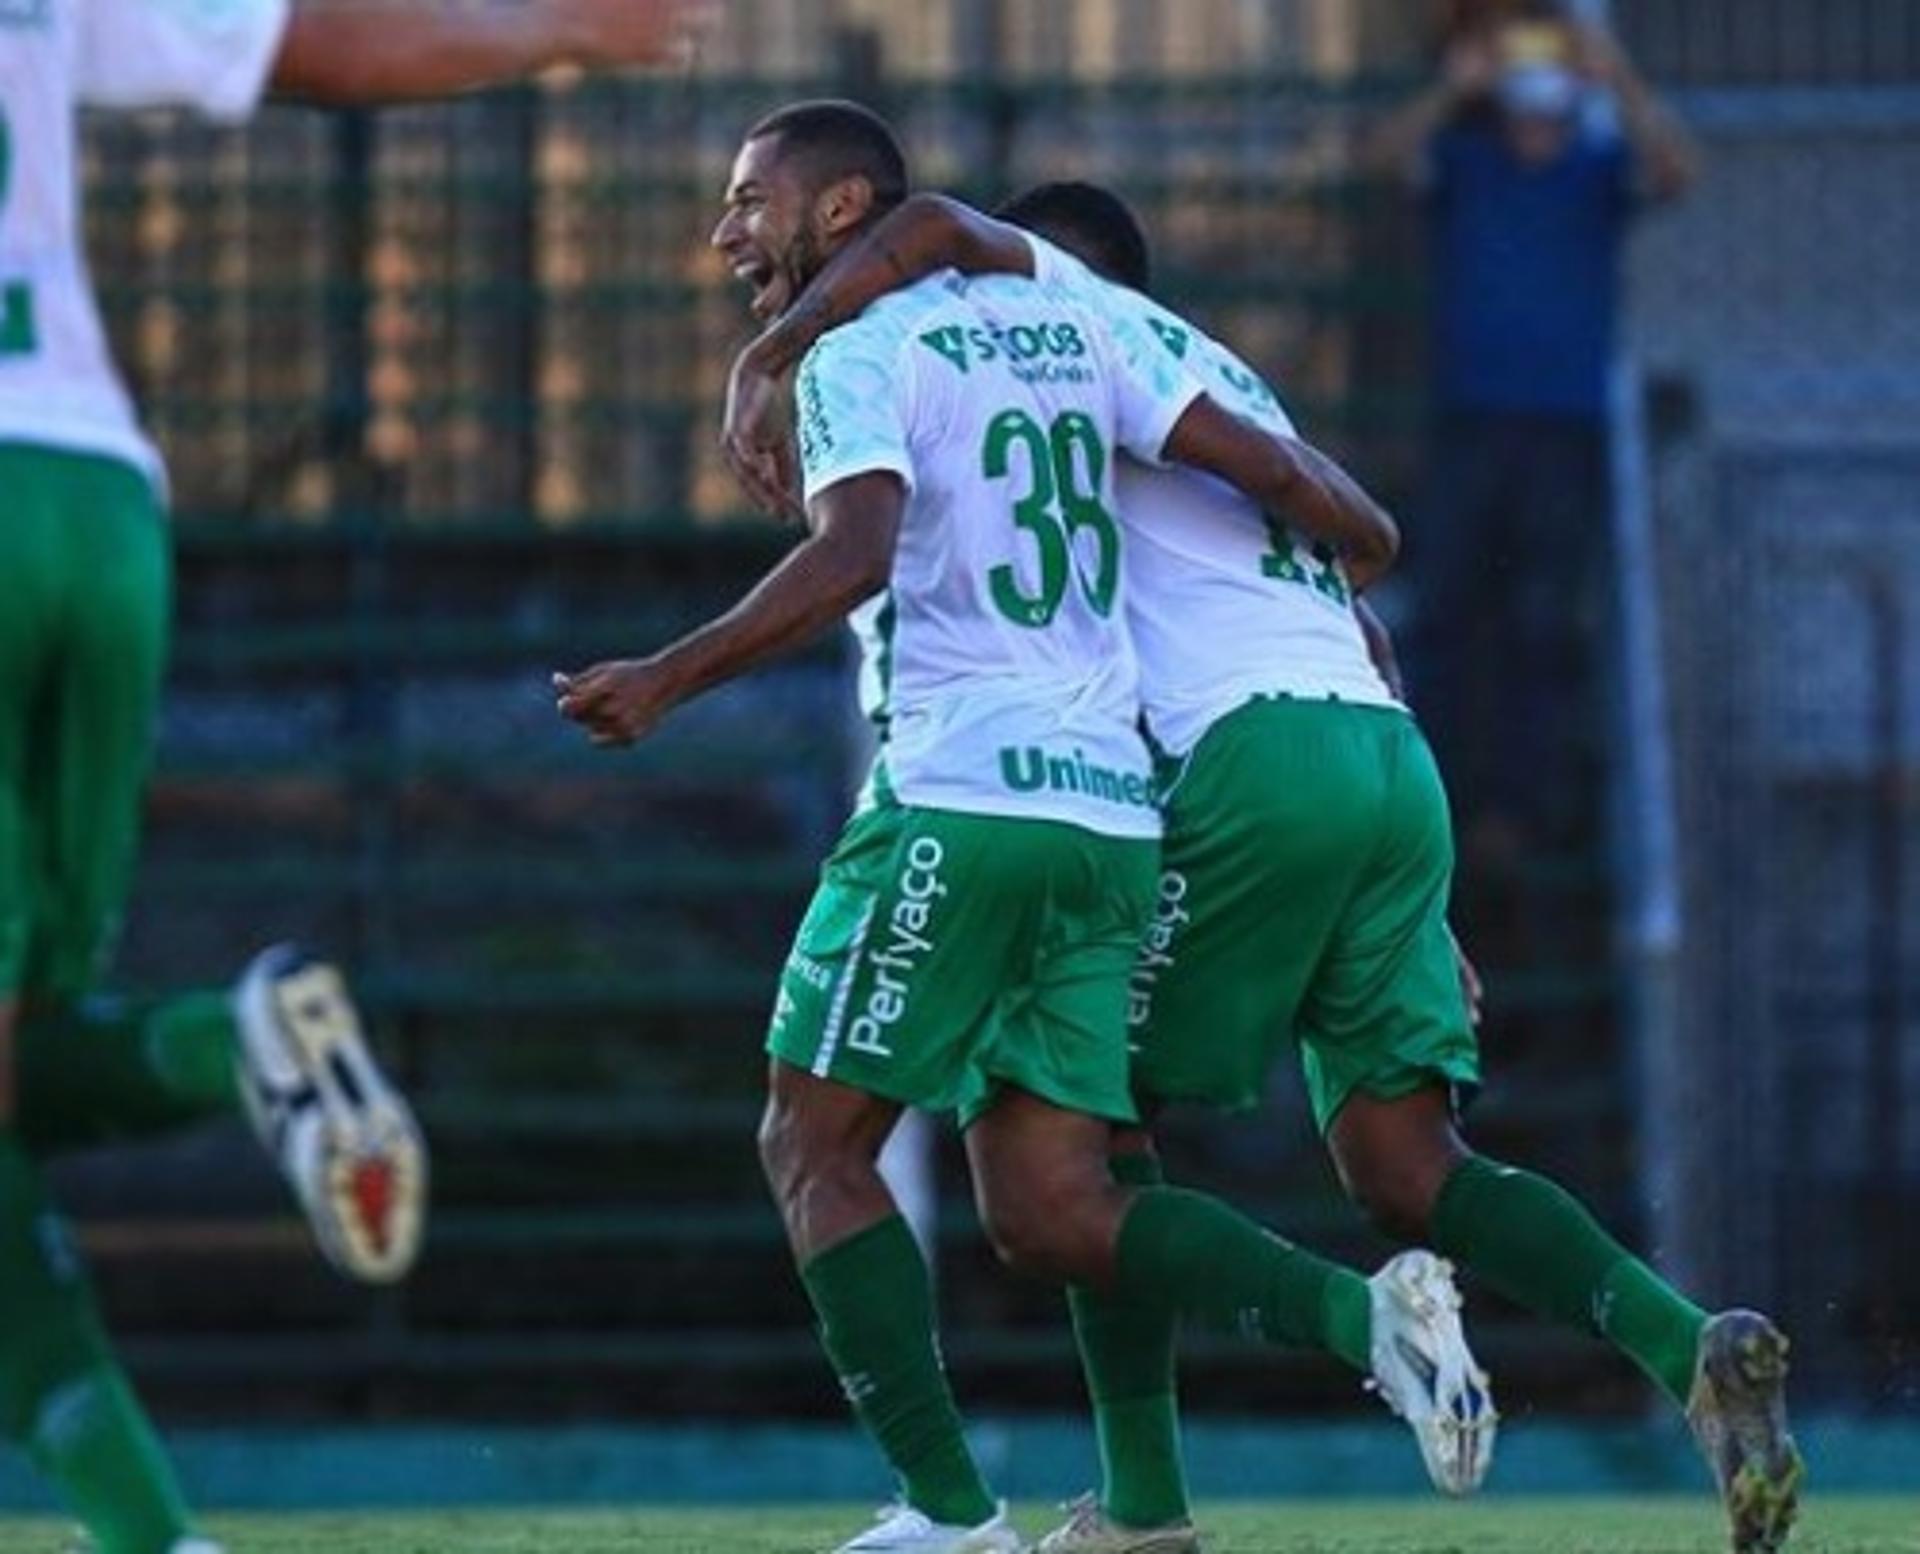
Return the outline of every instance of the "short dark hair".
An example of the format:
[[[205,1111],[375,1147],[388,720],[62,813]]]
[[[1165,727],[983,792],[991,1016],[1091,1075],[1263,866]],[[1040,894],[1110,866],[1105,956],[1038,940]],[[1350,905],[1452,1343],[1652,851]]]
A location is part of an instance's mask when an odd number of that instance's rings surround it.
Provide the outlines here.
[[[851,176],[865,178],[871,187],[876,208],[885,211],[903,202],[911,191],[907,161],[895,132],[878,113],[848,100],[824,99],[796,103],[766,116],[751,127],[744,138],[749,142],[769,137],[779,138],[782,154],[802,159],[808,181],[818,190]]]
[[[1013,224],[1056,238],[1103,276],[1143,293],[1149,289],[1152,277],[1151,246],[1137,217],[1121,196],[1101,186],[1078,180],[1043,183],[1005,202],[995,214]]]

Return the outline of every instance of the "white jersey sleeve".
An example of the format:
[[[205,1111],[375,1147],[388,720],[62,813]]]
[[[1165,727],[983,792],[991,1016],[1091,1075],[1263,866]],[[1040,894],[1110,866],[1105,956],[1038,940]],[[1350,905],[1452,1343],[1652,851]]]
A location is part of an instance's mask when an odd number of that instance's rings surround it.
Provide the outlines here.
[[[76,63],[76,84],[81,102],[102,108],[186,107],[218,119],[239,120],[251,114],[264,94],[290,15],[290,0],[83,0]]]
[[[823,336],[804,359],[796,378],[795,405],[805,498],[808,502],[833,486],[861,475],[883,472],[898,475],[911,493],[916,483],[911,444],[911,415],[916,376],[911,359],[903,359],[898,334],[869,316]]]
[[[1120,386],[1116,432],[1120,445],[1141,462],[1162,467],[1165,443],[1182,416],[1206,391],[1206,385],[1188,371],[1178,356],[1152,335],[1137,310],[1113,305],[1115,293],[1127,297],[1134,295],[1097,275],[1080,260],[1036,234],[1023,234],[1033,254],[1035,283],[1066,297],[1095,314],[1108,336],[1116,383]]]
[[[1106,333],[1116,372],[1116,438],[1119,445],[1141,462],[1157,467],[1163,466],[1165,445],[1182,417],[1207,390],[1135,320],[1115,310],[1105,310],[1097,315]]]

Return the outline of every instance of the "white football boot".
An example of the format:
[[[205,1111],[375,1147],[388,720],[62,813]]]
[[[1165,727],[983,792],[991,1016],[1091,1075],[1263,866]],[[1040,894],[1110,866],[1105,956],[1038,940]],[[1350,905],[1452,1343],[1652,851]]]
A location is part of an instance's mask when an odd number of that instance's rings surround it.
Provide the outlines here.
[[[1009,1521],[1006,1506],[1002,1504],[992,1519],[972,1528],[936,1523],[922,1513],[907,1506],[888,1506],[878,1513],[875,1526],[839,1547],[833,1554],[1022,1554],[1027,1545]]]
[[[1198,1533],[1190,1519],[1150,1528],[1133,1528],[1114,1521],[1104,1512],[1097,1495],[1089,1494],[1066,1506],[1070,1518],[1036,1545],[1036,1554],[1199,1554],[1201,1547]]]
[[[1450,1264],[1428,1252],[1411,1250],[1394,1257],[1369,1280],[1372,1302],[1371,1387],[1412,1428],[1433,1484],[1444,1493],[1461,1496],[1477,1490],[1491,1463],[1498,1418],[1487,1377],[1468,1348],[1459,1316],[1461,1302]]]
[[[292,1188],[325,1257],[344,1275],[363,1282],[383,1285],[405,1277],[419,1254],[426,1213],[428,1163],[425,1142],[413,1114],[382,1074],[365,1039],[360,1018],[339,969],[291,945],[276,945],[255,956],[235,988],[233,1006],[240,1034],[237,1058],[241,1092],[256,1133]]]

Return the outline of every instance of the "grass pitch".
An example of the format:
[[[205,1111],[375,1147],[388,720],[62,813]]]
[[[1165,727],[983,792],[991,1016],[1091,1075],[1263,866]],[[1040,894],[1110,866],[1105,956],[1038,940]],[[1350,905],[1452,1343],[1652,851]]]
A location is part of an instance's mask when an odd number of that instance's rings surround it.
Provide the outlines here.
[[[1407,1501],[1204,1506],[1200,1516],[1210,1554],[1724,1554],[1726,1544],[1715,1509],[1704,1501],[1567,1500],[1522,1498],[1459,1504]],[[821,1554],[864,1525],[869,1510],[809,1507],[798,1509],[568,1513],[491,1510],[426,1514],[212,1517],[211,1530],[227,1540],[231,1554]],[[1920,1554],[1920,1499],[1839,1499],[1812,1502],[1791,1547],[1792,1554]],[[67,1528],[51,1520],[0,1520],[0,1549],[10,1554],[56,1554],[67,1547]],[[1045,1507],[1026,1507],[1019,1520],[1034,1537],[1054,1522]]]

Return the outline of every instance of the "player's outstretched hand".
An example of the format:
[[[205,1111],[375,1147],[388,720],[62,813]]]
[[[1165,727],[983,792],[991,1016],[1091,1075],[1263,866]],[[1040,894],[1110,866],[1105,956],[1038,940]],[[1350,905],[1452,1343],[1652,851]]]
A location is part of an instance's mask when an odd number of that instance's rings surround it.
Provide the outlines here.
[[[575,674],[555,673],[552,678],[558,713],[585,728],[595,746],[624,748],[651,734],[679,698],[671,677],[656,660],[641,659],[602,663]]]
[[[687,67],[694,63],[701,41],[717,29],[724,9],[721,0],[547,0],[561,15],[576,41],[571,53],[574,63],[589,69],[603,70],[627,67],[673,65]]]
[[[730,372],[721,440],[723,456],[746,496],[759,510],[784,520],[805,523],[805,511],[799,495],[793,443],[789,427],[787,377],[763,366],[751,346],[738,355]]]

